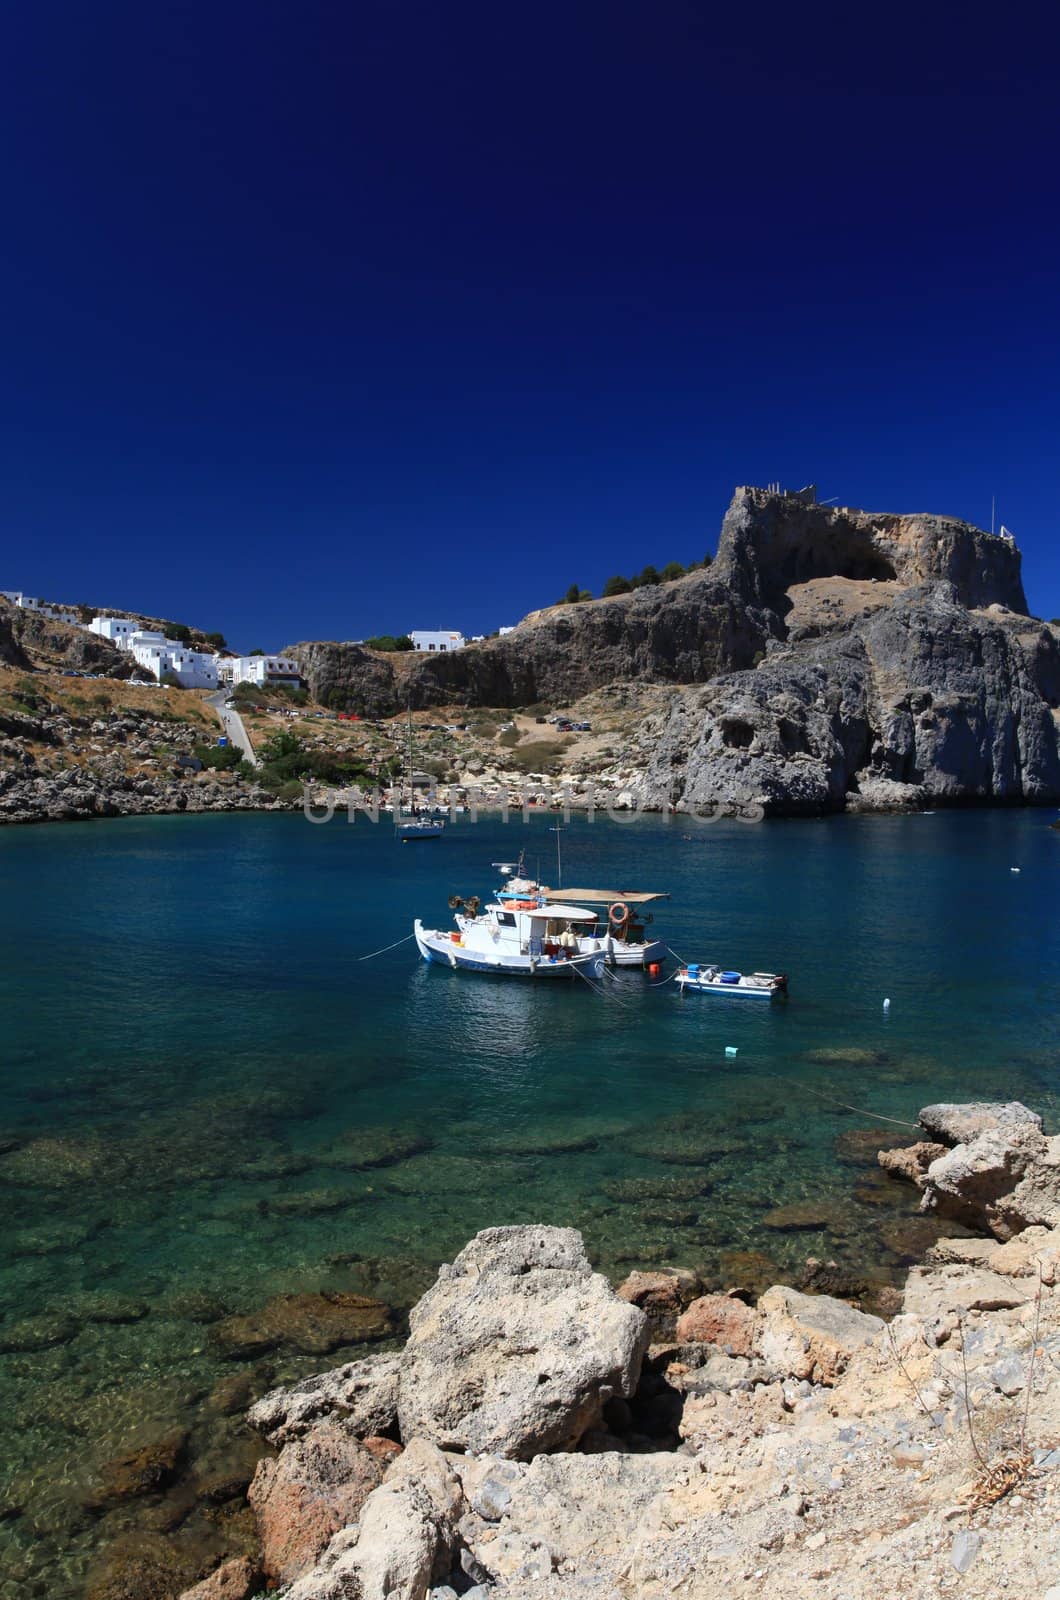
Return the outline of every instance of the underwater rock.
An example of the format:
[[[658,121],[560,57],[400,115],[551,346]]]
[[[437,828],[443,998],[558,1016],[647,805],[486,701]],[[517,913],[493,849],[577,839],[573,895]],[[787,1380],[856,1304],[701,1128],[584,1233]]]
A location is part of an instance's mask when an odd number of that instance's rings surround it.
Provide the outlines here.
[[[282,1194],[268,1198],[263,1207],[271,1215],[279,1216],[310,1217],[331,1213],[349,1207],[371,1197],[370,1193],[331,1187]]]
[[[940,1223],[922,1216],[911,1216],[893,1219],[883,1224],[878,1234],[884,1247],[899,1257],[901,1263],[910,1265],[921,1260],[939,1236]]]
[[[63,1313],[43,1312],[34,1316],[0,1323],[0,1353],[23,1353],[39,1351],[53,1346],[67,1343],[77,1334],[79,1325],[72,1317]]]
[[[182,1557],[173,1540],[157,1533],[130,1533],[117,1538],[107,1548],[90,1573],[83,1600],[171,1600],[195,1575],[188,1560]]]
[[[893,1131],[874,1129],[848,1129],[836,1137],[835,1144],[836,1155],[843,1163],[872,1166],[876,1163],[880,1151],[889,1148],[899,1149],[903,1146],[903,1140],[896,1140]],[[914,1144],[917,1137],[913,1133],[904,1144]]]
[[[836,1202],[816,1200],[807,1200],[776,1207],[765,1214],[761,1221],[765,1227],[781,1232],[798,1231],[818,1231],[841,1232],[849,1231],[850,1219],[845,1209]]]
[[[282,1345],[310,1354],[326,1353],[343,1345],[370,1341],[386,1337],[395,1331],[387,1305],[363,1295],[335,1291],[283,1295],[276,1297],[254,1314],[229,1317],[213,1325],[210,1335],[225,1356],[236,1358],[256,1355]]]
[[[260,1590],[262,1573],[258,1564],[246,1557],[235,1557],[225,1562],[208,1577],[183,1593],[178,1600],[249,1600]]]
[[[374,1127],[355,1127],[344,1131],[318,1153],[318,1165],[357,1169],[369,1169],[393,1165],[431,1149],[433,1140],[420,1131]]]
[[[116,1293],[98,1292],[71,1297],[70,1306],[78,1318],[88,1322],[118,1325],[128,1324],[141,1320],[149,1314],[147,1302]]]
[[[207,1409],[225,1416],[242,1413],[267,1390],[274,1379],[275,1369],[269,1364],[263,1362],[246,1369],[225,1375],[213,1387],[206,1399]]]
[[[680,1201],[701,1197],[709,1193],[712,1187],[712,1183],[707,1173],[694,1175],[668,1174],[605,1181],[601,1187],[607,1197],[620,1203],[638,1204],[643,1201],[654,1199]]]
[[[98,1486],[84,1500],[91,1509],[101,1509],[143,1496],[160,1492],[176,1481],[184,1464],[189,1436],[185,1429],[174,1429],[105,1465],[101,1471]]]

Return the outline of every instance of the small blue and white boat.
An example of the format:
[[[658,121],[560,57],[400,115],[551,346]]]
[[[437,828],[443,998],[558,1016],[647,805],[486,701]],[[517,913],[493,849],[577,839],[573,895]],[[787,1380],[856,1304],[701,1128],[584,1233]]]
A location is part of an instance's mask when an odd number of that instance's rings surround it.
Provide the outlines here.
[[[766,999],[787,995],[788,980],[786,975],[760,972],[746,974],[712,965],[690,963],[676,972],[675,981],[680,991],[734,997]]]

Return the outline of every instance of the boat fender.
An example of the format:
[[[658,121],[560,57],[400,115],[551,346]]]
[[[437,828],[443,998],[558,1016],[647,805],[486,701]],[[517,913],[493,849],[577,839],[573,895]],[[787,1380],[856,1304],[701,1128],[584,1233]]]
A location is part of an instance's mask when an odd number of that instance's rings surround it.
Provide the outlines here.
[[[624,902],[616,901],[609,909],[609,920],[614,927],[623,927],[629,919],[629,908]]]
[[[454,970],[457,966],[457,962],[455,952],[450,949],[448,953],[450,964]]]
[[[730,1046],[725,1046],[725,1054],[726,1058],[732,1058],[736,1057],[738,1051],[738,1047]]]

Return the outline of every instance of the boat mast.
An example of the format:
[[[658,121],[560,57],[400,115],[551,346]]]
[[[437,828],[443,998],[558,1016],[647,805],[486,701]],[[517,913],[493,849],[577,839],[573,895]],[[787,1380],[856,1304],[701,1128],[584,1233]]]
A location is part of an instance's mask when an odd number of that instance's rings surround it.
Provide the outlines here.
[[[557,860],[557,889],[562,887],[561,834],[563,830],[563,825],[556,825],[548,830],[556,834]]]

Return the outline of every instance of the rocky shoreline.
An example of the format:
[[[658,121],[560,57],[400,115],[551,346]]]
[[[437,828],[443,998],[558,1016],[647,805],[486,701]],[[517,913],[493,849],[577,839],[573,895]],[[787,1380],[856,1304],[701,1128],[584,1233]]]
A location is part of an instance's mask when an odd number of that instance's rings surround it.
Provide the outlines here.
[[[921,1190],[921,1210],[976,1232],[938,1241],[908,1276],[900,1310],[888,1322],[840,1299],[774,1285],[757,1297],[739,1284],[705,1295],[695,1274],[673,1267],[631,1274],[616,1291],[592,1269],[577,1231],[545,1226],[489,1228],[472,1239],[413,1309],[405,1348],[355,1361],[262,1397],[248,1416],[276,1453],[259,1461],[248,1494],[258,1537],[185,1592],[182,1600],[248,1600],[266,1585],[292,1600],[569,1600],[782,1593],[826,1597],[1002,1593],[1053,1600],[1060,1553],[1060,1137],[1046,1137],[1037,1115],[1013,1103],[927,1106],[920,1115],[923,1140],[880,1155],[882,1171]]]

